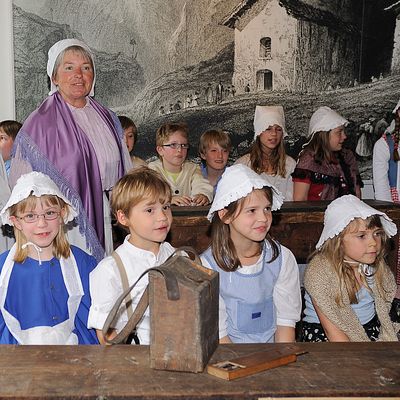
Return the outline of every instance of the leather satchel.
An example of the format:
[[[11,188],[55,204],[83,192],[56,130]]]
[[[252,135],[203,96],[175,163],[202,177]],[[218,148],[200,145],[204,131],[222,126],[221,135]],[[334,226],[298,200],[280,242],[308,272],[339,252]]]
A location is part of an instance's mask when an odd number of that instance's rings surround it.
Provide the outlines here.
[[[197,372],[202,371],[218,345],[218,312],[219,290],[219,277],[217,272],[203,267],[197,253],[191,247],[180,247],[162,265],[148,269],[137,279],[135,283],[126,289],[117,300],[107,318],[103,328],[104,338],[118,317],[120,308],[123,301],[128,307],[130,293],[140,279],[149,272],[149,283],[139,302],[124,328],[112,339],[106,339],[108,343],[114,344],[123,343],[130,334],[135,331],[136,326],[141,319],[148,306],[150,306],[150,367],[157,369]],[[187,256],[188,252],[194,256],[194,262]]]

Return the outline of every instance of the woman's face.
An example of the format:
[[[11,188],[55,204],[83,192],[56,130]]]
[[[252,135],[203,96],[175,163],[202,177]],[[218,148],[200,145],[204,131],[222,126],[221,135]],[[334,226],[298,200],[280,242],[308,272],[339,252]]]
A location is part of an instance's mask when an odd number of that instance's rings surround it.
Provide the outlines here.
[[[339,127],[332,129],[329,133],[329,143],[331,151],[340,151],[342,148],[344,142],[347,138],[347,136],[344,129],[344,126],[339,126]]]
[[[80,108],[85,106],[86,102],[86,97],[90,92],[92,87],[94,76],[93,67],[91,61],[78,52],[71,50],[65,52],[63,59],[53,79],[53,83],[58,86],[58,90],[65,101],[71,105]]]

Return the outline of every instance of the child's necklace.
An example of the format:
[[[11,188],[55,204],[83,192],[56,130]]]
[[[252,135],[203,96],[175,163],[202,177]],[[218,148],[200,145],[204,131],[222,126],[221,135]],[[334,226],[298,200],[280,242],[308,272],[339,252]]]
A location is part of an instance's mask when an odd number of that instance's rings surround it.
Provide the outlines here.
[[[376,272],[376,268],[375,267],[368,264],[361,263],[354,261],[344,260],[345,263],[352,264],[357,264],[358,266],[358,270],[359,274],[363,274],[365,277],[368,284],[369,285],[373,282],[372,278]]]

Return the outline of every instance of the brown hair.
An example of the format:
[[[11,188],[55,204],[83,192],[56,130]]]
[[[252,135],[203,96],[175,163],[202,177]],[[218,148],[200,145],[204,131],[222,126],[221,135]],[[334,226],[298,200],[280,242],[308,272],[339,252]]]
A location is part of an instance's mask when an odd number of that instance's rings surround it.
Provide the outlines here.
[[[199,142],[199,153],[204,154],[212,143],[216,143],[225,150],[230,151],[232,147],[231,140],[227,132],[220,130],[208,130],[201,135]]]
[[[176,123],[168,123],[164,124],[157,129],[156,136],[156,146],[161,146],[166,143],[166,142],[172,134],[178,131],[182,132],[185,137],[188,138],[188,127],[186,123],[182,122],[178,122]]]
[[[117,212],[121,211],[127,216],[129,216],[130,210],[141,201],[146,198],[149,198],[155,201],[159,201],[162,203],[171,201],[172,194],[170,186],[159,173],[145,166],[135,169],[121,178],[113,188],[110,203],[112,212],[117,218]],[[126,227],[121,225],[122,227],[126,229]]]
[[[58,206],[61,210],[65,209],[65,213],[69,213],[69,208],[65,202],[57,196],[53,195],[43,195],[39,198],[33,195],[31,195],[16,204],[12,205],[9,210],[9,215],[18,218],[19,213],[24,213],[28,211],[32,211],[35,207],[38,199],[47,206]],[[68,258],[70,255],[70,244],[69,244],[64,231],[63,217],[60,217],[62,221],[60,225],[59,231],[53,242],[53,253],[56,258]],[[16,251],[14,261],[20,263],[24,262],[28,255],[28,248],[23,249],[22,247],[27,241],[25,236],[21,230],[14,226],[14,233],[16,240]]]
[[[229,272],[237,270],[241,265],[239,258],[236,251],[235,246],[230,236],[230,225],[223,222],[228,219],[239,215],[247,198],[244,197],[229,204],[226,208],[227,212],[222,219],[219,217],[218,212],[215,212],[212,219],[211,230],[211,248],[213,256],[218,266],[223,270]],[[268,263],[273,261],[279,256],[279,248],[268,232],[266,238],[272,249],[272,256]],[[273,198],[273,193],[271,187],[265,187],[262,189],[257,189],[263,191],[266,197],[272,204]],[[264,240],[260,244],[259,255],[262,252]]]
[[[255,140],[251,146],[249,151],[250,157],[250,165],[253,170],[259,174],[267,170],[268,166],[272,166],[272,173],[284,177],[286,176],[286,153],[283,138],[281,140],[279,144],[276,148],[272,150],[271,154],[267,155],[265,151],[263,150],[263,146],[261,142],[260,135],[258,135]]]
[[[356,218],[338,235],[327,240],[320,249],[314,252],[311,257],[317,254],[321,254],[330,260],[332,267],[337,274],[339,279],[339,291],[334,299],[338,305],[343,305],[343,293],[347,293],[352,304],[358,303],[357,296],[357,282],[353,271],[353,267],[349,264],[344,262],[345,255],[343,249],[343,237],[348,233],[355,232],[358,228],[361,218]],[[388,237],[383,230],[382,239],[382,246],[381,251],[377,256],[374,265],[376,272],[374,276],[376,284],[382,295],[386,298],[382,285],[383,269],[386,268],[385,258],[388,251]],[[367,229],[383,228],[379,215],[374,215],[365,219]],[[365,287],[369,287],[363,274],[361,274],[361,279]]]
[[[17,135],[17,134],[22,126],[22,124],[16,121],[12,120],[5,120],[1,122],[0,123],[0,129],[2,129],[7,135],[11,137],[13,141],[14,141]]]
[[[311,139],[304,147],[304,149],[309,148],[314,155],[314,161],[318,164],[323,164],[324,162],[329,163],[337,163],[337,161],[333,151],[331,151],[329,141],[329,137],[330,131],[319,131],[314,133]],[[301,154],[300,152],[299,158]]]
[[[124,130],[125,130],[131,127],[133,128],[134,143],[136,144],[137,140],[138,133],[137,132],[137,128],[133,120],[126,116],[118,116],[118,118],[120,122],[123,129]]]

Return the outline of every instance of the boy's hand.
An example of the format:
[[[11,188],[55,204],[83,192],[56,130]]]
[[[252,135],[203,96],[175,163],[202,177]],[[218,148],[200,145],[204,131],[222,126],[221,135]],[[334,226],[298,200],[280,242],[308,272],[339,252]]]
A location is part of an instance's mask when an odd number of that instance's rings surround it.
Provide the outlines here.
[[[192,201],[192,199],[188,196],[172,196],[171,204],[173,205],[182,206],[190,206]]]
[[[196,194],[192,199],[192,205],[199,206],[204,206],[209,204],[209,201],[207,197],[203,194]]]

